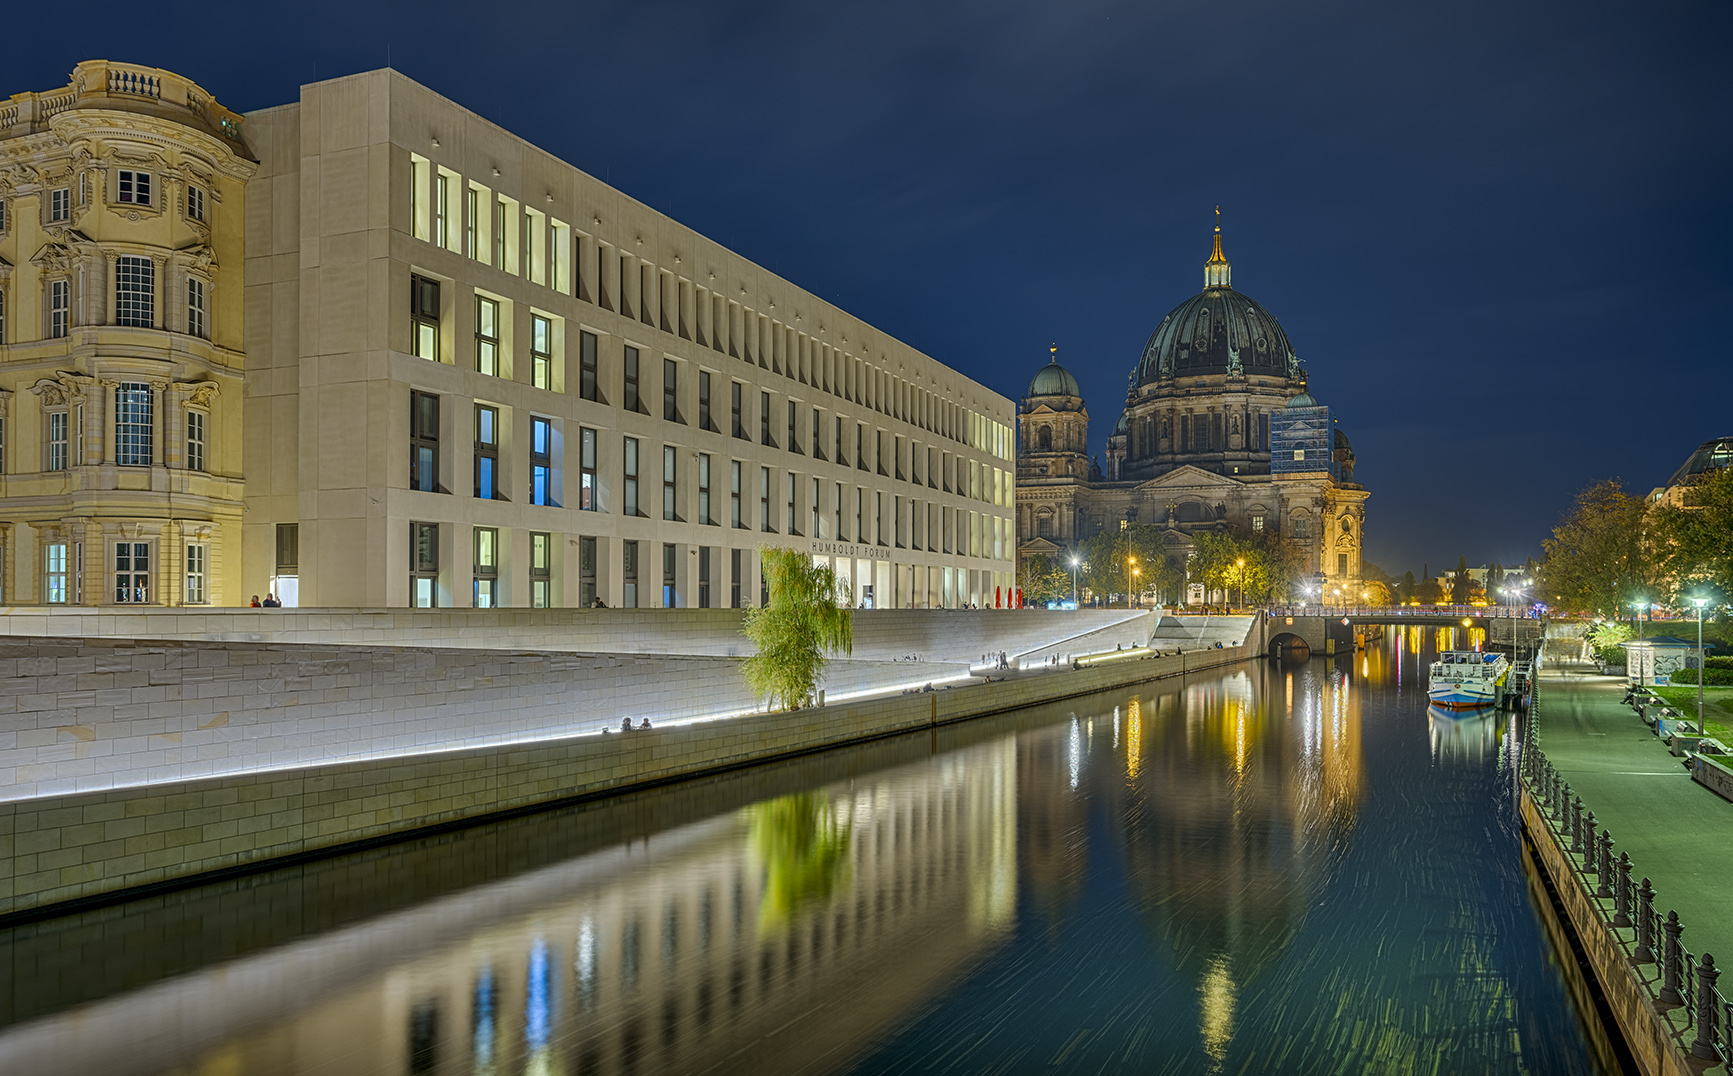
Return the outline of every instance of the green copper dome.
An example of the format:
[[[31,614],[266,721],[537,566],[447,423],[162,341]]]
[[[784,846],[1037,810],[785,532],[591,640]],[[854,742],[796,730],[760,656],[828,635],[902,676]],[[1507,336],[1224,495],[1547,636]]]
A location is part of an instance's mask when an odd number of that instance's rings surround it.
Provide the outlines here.
[[[1082,394],[1079,384],[1070,372],[1058,364],[1056,358],[1041,369],[1030,382],[1026,396],[1071,396],[1081,398]]]

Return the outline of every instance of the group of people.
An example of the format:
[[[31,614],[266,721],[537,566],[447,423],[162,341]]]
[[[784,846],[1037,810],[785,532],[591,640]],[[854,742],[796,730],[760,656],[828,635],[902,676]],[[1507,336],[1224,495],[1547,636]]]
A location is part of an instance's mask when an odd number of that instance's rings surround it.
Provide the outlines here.
[[[267,593],[262,602],[258,595],[253,595],[250,603],[250,607],[255,608],[279,608],[282,604],[280,600],[272,593]]]
[[[633,732],[643,730],[650,730],[652,726],[650,721],[647,717],[642,719],[641,723],[637,726],[633,725],[629,717],[622,718],[621,726],[619,731],[623,733]],[[602,731],[606,734],[613,731],[605,726]]]

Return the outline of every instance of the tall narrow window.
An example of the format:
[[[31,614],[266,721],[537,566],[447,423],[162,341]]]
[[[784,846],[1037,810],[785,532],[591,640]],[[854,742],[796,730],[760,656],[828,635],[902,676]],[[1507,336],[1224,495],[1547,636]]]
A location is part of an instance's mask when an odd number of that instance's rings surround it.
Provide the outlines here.
[[[298,523],[278,523],[275,529],[276,548],[275,555],[276,573],[278,577],[298,577]]]
[[[742,596],[743,551],[739,549],[731,549],[730,554],[730,608],[741,608]]]
[[[769,467],[762,467],[760,487],[761,511],[760,529],[764,532],[772,532],[771,501],[771,476]]]
[[[153,409],[152,390],[147,383],[122,382],[115,387],[115,430],[116,462],[124,466],[150,466],[153,461]]]
[[[593,537],[581,537],[579,541],[579,607],[590,608],[597,602],[597,539]]]
[[[639,544],[635,539],[622,542],[622,556],[623,608],[634,608],[638,607],[638,576]]]
[[[639,444],[637,438],[624,438],[624,466],[623,513],[628,516],[640,516],[638,501],[638,450]]]
[[[699,547],[698,552],[698,607],[704,609],[711,608],[712,556],[713,550],[709,547]]]
[[[207,286],[205,282],[196,278],[189,278],[187,282],[187,334],[206,339],[209,335],[208,309],[207,302]]]
[[[49,208],[49,218],[51,222],[62,222],[70,220],[70,209],[71,203],[70,188],[57,188],[50,191]]]
[[[437,606],[437,592],[439,565],[438,525],[434,523],[410,522],[411,554],[410,602],[413,607],[430,608]]]
[[[846,541],[847,537],[844,525],[845,514],[844,499],[844,487],[843,483],[837,483],[835,489],[835,535],[837,540]]]
[[[477,371],[492,376],[497,376],[499,372],[499,302],[477,294],[476,299],[475,358]]]
[[[580,395],[583,400],[599,401],[598,380],[597,337],[592,333],[580,330]]]
[[[875,527],[877,544],[881,546],[887,545],[886,536],[886,514],[883,509],[883,503],[884,495],[882,491],[875,491]]]
[[[187,189],[187,215],[191,220],[205,221],[205,191],[200,187],[189,185]]]
[[[63,471],[68,469],[69,463],[68,440],[68,411],[56,411],[48,413],[48,446],[47,469],[51,471]]]
[[[552,539],[550,533],[530,532],[530,559],[529,572],[531,607],[536,608],[552,608],[551,575]]]
[[[663,520],[673,521],[678,519],[676,512],[677,502],[676,471],[676,448],[671,445],[664,445],[663,458]]]
[[[663,388],[663,416],[665,421],[680,422],[677,404],[677,363],[672,359],[664,359]]]
[[[551,419],[539,417],[531,417],[531,450],[532,504],[546,506],[557,506],[554,463],[554,428]]]
[[[743,385],[738,382],[731,382],[732,434],[734,438],[747,439],[747,435],[743,420],[742,405]]]
[[[478,404],[475,408],[474,464],[475,470],[474,495],[481,499],[496,499],[501,497],[499,486],[499,413],[495,407]]]
[[[410,489],[431,492],[438,492],[439,436],[439,396],[412,390],[411,400]]]
[[[48,604],[65,604],[69,602],[69,546],[65,543],[49,543],[44,549],[44,597]]]
[[[494,202],[492,229],[494,242],[493,263],[496,268],[506,269],[508,248],[507,237],[507,209],[503,200]]]
[[[771,434],[771,405],[770,394],[766,391],[761,393],[760,424],[760,443],[765,445],[775,447]]]
[[[627,411],[638,413],[644,413],[640,397],[640,356],[637,348],[627,345],[624,349],[624,391],[625,395],[624,406]]]
[[[140,205],[150,205],[152,201],[152,178],[150,173],[141,171],[122,170],[118,171],[117,191],[117,202]]]
[[[116,259],[116,277],[115,308],[117,325],[150,328],[154,322],[154,264],[149,257],[123,256]]]
[[[539,314],[530,314],[530,383],[539,389],[550,389],[554,387],[554,323],[552,318],[546,318]]]
[[[819,478],[812,478],[811,484],[810,528],[809,536],[815,538],[820,537],[820,500],[821,486]]]
[[[798,534],[796,524],[798,520],[797,507],[797,486],[798,476],[791,472],[786,474],[786,517],[789,534]]]
[[[417,275],[411,275],[411,287],[412,352],[415,356],[439,362],[440,282]]]
[[[671,609],[677,607],[676,578],[677,546],[666,542],[662,547],[662,608]]]
[[[595,511],[599,509],[599,492],[597,488],[597,434],[595,430],[587,428],[580,428],[580,510]]]
[[[800,454],[801,450],[797,437],[797,429],[798,403],[790,399],[787,403],[787,446],[789,451]]]
[[[711,464],[712,458],[710,454],[700,454],[698,468],[698,522],[702,525],[715,525],[711,512]]]
[[[49,338],[63,338],[69,335],[70,319],[70,282],[65,280],[54,280],[49,283]]]
[[[479,231],[479,190],[473,186],[466,189],[465,244],[464,254],[471,259],[479,259],[478,235]]]
[[[731,526],[736,529],[745,529],[742,514],[742,468],[741,461],[731,461],[730,481],[731,511]]]
[[[840,416],[836,416],[834,422],[834,461],[846,467],[847,461],[844,451],[844,419]]]
[[[144,604],[150,601],[150,543],[140,542],[117,542],[115,546],[115,602],[130,604]]]
[[[498,560],[498,530],[493,528],[477,527],[473,529],[474,566],[473,577],[473,608],[492,608],[497,606]]]
[[[813,448],[813,458],[824,461],[825,457],[822,446],[822,413],[820,409],[813,408],[812,423],[810,428]]]
[[[187,410],[186,415],[186,469],[203,472],[206,468],[206,426],[207,416],[201,411]]]
[[[711,374],[706,371],[699,371],[699,428],[708,431],[715,431],[712,417],[711,406]]]
[[[436,179],[436,192],[434,209],[434,243],[443,248],[451,248],[451,241],[449,211],[449,184],[450,174],[441,168]]]
[[[208,547],[203,544],[186,544],[185,551],[185,578],[184,603],[191,605],[203,604],[207,603],[206,570]]]
[[[864,439],[865,423],[856,423],[855,453],[855,464],[858,470],[869,470],[865,456],[865,444]]]

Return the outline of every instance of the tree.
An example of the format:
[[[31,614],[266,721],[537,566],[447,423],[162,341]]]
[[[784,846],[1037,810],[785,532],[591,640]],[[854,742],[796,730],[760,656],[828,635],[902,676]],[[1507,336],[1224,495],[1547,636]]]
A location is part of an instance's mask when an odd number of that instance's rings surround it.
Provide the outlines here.
[[[1084,543],[1080,555],[1084,563],[1080,577],[1088,589],[1102,596],[1125,592],[1129,586],[1140,592],[1154,592],[1159,599],[1176,590],[1180,581],[1179,573],[1167,565],[1167,550],[1162,529],[1149,524],[1131,523],[1121,529],[1099,532]],[[1131,566],[1139,573],[1133,578],[1128,570],[1127,557],[1135,559]]]
[[[1659,573],[1646,500],[1626,492],[1616,478],[1583,489],[1544,546],[1546,556],[1539,593],[1564,608],[1617,618],[1630,602],[1655,596]]]
[[[1042,604],[1070,596],[1071,575],[1065,567],[1052,561],[1046,554],[1035,554],[1024,561],[1018,576],[1018,585],[1022,590],[1024,600],[1034,604]]]
[[[852,611],[847,608],[847,594],[830,567],[816,564],[809,555],[788,549],[761,549],[760,554],[769,598],[764,608],[747,611],[742,632],[759,648],[743,662],[743,675],[750,690],[784,709],[797,709],[813,697],[831,654],[852,654]]]
[[[1443,601],[1443,590],[1434,579],[1425,579],[1415,584],[1414,598],[1422,604],[1427,605],[1436,605]]]
[[[1400,596],[1403,603],[1407,603],[1415,600],[1417,584],[1413,571],[1409,570],[1404,573],[1400,588]]]
[[[1470,593],[1474,588],[1474,577],[1468,574],[1468,557],[1456,557],[1456,570],[1450,574],[1450,605],[1467,605]]]
[[[1504,596],[1500,593],[1504,587],[1505,572],[1498,562],[1493,562],[1488,572],[1484,586],[1487,600],[1493,604],[1502,604]]]
[[[1655,513],[1656,530],[1661,542],[1665,567],[1675,588],[1682,596],[1705,596],[1704,590],[1715,591],[1723,602],[1733,597],[1733,468],[1724,468],[1711,473],[1685,491],[1686,507],[1660,506]]]
[[[1618,644],[1632,637],[1634,631],[1628,626],[1616,621],[1609,621],[1597,625],[1588,632],[1587,641],[1591,651],[1598,663],[1613,666],[1625,664],[1624,653]]]

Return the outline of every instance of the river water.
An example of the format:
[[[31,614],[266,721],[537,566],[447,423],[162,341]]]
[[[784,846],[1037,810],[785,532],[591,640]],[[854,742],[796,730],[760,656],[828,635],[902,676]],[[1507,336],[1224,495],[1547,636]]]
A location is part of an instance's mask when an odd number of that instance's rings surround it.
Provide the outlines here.
[[[1411,629],[1351,656],[1286,665],[1258,662],[1218,675],[1170,681],[489,826],[28,926],[0,934],[0,1072],[26,1074],[409,1074],[752,1073],[1599,1073],[1525,882],[1512,806],[1514,733],[1504,717],[1429,714],[1423,664],[1452,634]]]

